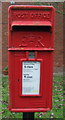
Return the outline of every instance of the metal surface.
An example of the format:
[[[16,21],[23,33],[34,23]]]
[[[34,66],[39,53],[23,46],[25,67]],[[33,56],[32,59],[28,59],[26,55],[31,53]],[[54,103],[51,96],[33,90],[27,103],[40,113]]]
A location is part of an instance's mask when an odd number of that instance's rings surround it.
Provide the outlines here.
[[[29,112],[25,113],[24,111],[23,116],[23,120],[34,120],[34,112]]]
[[[35,6],[17,5],[13,5],[9,7],[8,12],[8,57],[9,83],[9,110],[13,112],[36,112],[45,111],[43,112],[50,110],[52,107],[52,87],[53,69],[53,64],[54,38],[54,8],[51,6]],[[31,81],[34,80],[37,78],[37,74],[35,74],[34,75],[33,68],[31,73],[29,69],[29,73],[26,74],[27,79],[24,79],[23,76],[23,62],[25,62],[26,61],[32,61],[34,64],[34,61],[39,62],[40,62],[40,76],[39,93],[37,94],[36,95],[34,89],[34,87],[31,88],[31,85],[29,88],[29,83],[31,82],[31,84],[35,83]],[[27,82],[27,86],[25,86],[25,90],[30,90],[34,92],[31,92],[35,94],[31,94],[27,94],[29,93],[28,91],[26,95],[22,95],[22,89],[23,91],[22,82],[23,82],[22,78]],[[32,78],[32,79],[28,79],[28,78],[33,71]],[[29,54],[33,51],[34,55]],[[35,72],[36,70],[38,68],[35,68]],[[35,75],[35,77],[33,76]],[[27,81],[29,80],[29,82]]]

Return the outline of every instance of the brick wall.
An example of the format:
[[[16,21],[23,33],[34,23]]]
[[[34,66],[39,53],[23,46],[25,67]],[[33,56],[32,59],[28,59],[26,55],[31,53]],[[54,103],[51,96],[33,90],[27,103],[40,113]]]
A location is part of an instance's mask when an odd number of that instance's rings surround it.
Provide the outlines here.
[[[51,3],[54,7],[55,5],[56,10],[55,21],[55,42],[54,40],[55,46],[55,51],[54,54],[55,52],[54,59],[54,72],[62,72],[63,62],[63,3]],[[11,4],[8,2],[3,2],[2,5],[2,68],[4,69],[8,64],[8,50],[7,52],[8,44],[8,6]],[[18,2],[15,4],[25,4],[23,3],[18,3]],[[26,4],[33,4],[31,3],[27,3],[29,2],[25,3]]]
[[[1,25],[2,21],[2,17],[1,13],[2,9],[2,5],[0,1],[0,75],[1,75],[2,71],[2,23]],[[0,77],[1,77],[1,76],[0,76]]]

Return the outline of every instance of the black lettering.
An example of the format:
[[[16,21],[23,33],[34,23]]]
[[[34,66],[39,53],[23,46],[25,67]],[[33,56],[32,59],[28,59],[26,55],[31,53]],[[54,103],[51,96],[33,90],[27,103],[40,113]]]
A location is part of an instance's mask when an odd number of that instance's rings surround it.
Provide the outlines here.
[[[26,76],[23,77],[26,78]]]
[[[26,66],[23,67],[26,68]]]
[[[32,76],[27,76],[27,78],[32,78]]]
[[[27,66],[27,68],[33,68],[33,66]]]

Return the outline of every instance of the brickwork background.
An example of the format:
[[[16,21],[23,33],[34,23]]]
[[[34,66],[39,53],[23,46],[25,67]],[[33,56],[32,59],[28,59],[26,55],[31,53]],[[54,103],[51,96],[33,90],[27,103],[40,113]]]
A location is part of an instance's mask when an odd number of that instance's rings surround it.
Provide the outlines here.
[[[58,73],[56,72],[62,72],[63,64],[63,3],[58,3],[60,2],[56,3],[49,3],[52,5],[56,8],[55,23],[55,42],[54,40],[55,47],[55,51],[54,54],[55,52],[54,59],[54,72]],[[2,5],[2,68],[4,69],[8,64],[8,49],[7,51],[8,47],[8,9],[9,5],[12,5],[8,2],[3,2]],[[33,3],[28,3],[16,2],[16,4],[31,4]]]
[[[2,3],[0,1],[0,76],[2,72],[2,23],[1,25],[2,21],[2,17],[1,13],[2,9]]]
[[[63,17],[63,66],[64,64],[63,68],[64,76],[65,74],[65,2],[64,0],[63,9],[64,14]]]

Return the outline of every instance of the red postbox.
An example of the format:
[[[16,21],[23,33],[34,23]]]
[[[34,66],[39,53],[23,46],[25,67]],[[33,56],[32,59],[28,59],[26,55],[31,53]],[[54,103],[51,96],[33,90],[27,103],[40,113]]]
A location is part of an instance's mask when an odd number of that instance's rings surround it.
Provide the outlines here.
[[[10,111],[19,112],[34,112],[47,111],[51,109],[52,107],[52,85],[53,67],[53,60],[54,42],[54,8],[51,6],[41,6],[35,5],[37,6],[29,5],[31,6],[21,5],[13,5],[9,7],[8,12],[9,12],[8,17],[8,59],[9,77],[9,107]]]

